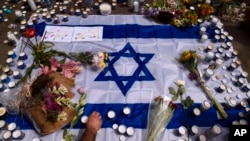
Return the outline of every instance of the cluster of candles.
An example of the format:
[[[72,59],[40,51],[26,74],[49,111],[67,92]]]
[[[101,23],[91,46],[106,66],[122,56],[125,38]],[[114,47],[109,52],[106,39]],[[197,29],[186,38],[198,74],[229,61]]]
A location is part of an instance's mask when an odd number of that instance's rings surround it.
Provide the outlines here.
[[[238,52],[234,49],[232,44],[233,38],[228,32],[224,31],[222,24],[217,17],[212,16],[210,19],[210,26],[201,26],[199,32],[201,36],[201,42],[205,42],[208,37],[206,31],[208,27],[214,29],[214,38],[213,42],[217,43],[220,46],[216,47],[211,44],[207,45],[204,50],[205,53],[203,63],[210,65],[205,69],[203,75],[203,79],[206,81],[210,79],[214,80],[223,78],[220,74],[215,75],[216,69],[221,67],[224,71],[225,69],[227,73],[222,76],[225,77],[221,80],[221,84],[215,88],[216,93],[221,93],[226,92],[230,94],[238,90],[242,92],[242,93],[246,93],[247,98],[243,98],[240,92],[235,97],[229,96],[225,96],[225,101],[224,108],[228,109],[229,108],[233,108],[235,107],[245,109],[245,111],[249,111],[248,105],[250,98],[250,83],[247,82],[248,73],[244,71],[238,69],[241,65],[241,61],[237,58]],[[233,124],[245,125],[249,123],[244,119],[239,120],[241,121],[233,121],[232,125]],[[193,114],[197,116],[201,114],[200,109],[194,108]],[[241,118],[245,118],[247,113],[242,113],[238,116]],[[205,39],[203,35],[207,36]],[[228,83],[229,80],[232,83]]]
[[[222,134],[222,127],[218,124],[216,124],[214,125],[205,131],[203,132],[202,133],[197,125],[193,125],[191,128],[190,132],[192,136],[197,135],[195,140],[198,141],[203,141],[210,140]],[[189,132],[185,126],[181,126],[174,131],[175,135],[181,137],[185,135]]]
[[[112,129],[119,135],[119,140],[121,141],[125,141],[127,136],[128,137],[133,136],[135,131],[133,127],[127,127],[127,126],[123,124],[119,124],[115,123],[112,125]],[[113,120],[117,119],[116,118],[116,114],[114,110],[109,110],[107,113],[107,115],[108,119]],[[122,112],[124,116],[129,116],[131,113],[131,108],[127,106],[123,108]],[[86,122],[87,124],[88,117],[86,116],[82,116],[81,121],[81,122],[85,124]]]
[[[25,133],[19,129],[18,128],[15,122],[7,123],[3,120],[0,120],[0,128],[1,130],[5,130],[2,134],[2,139],[5,140],[21,140],[25,137]]]
[[[21,71],[25,69],[26,69],[25,59],[26,60],[28,58],[25,52],[21,52],[18,57],[16,54],[13,50],[9,50],[11,51],[8,51],[8,58],[6,60],[6,64],[8,64],[4,67],[3,68],[3,72],[0,77],[1,80],[0,85],[0,92],[6,92],[15,87],[16,85],[16,81],[18,81],[22,76]]]

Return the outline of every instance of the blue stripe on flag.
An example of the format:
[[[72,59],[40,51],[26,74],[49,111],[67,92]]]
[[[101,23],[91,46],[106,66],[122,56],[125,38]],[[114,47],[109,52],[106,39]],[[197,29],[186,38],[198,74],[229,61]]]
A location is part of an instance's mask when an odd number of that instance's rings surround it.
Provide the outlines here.
[[[171,38],[186,39],[199,39],[200,35],[198,34],[200,26],[196,26],[187,28],[178,28],[173,26],[165,25],[151,25],[151,26],[132,24],[126,24],[124,25],[88,25],[91,26],[103,26],[103,39],[124,38],[156,38],[167,39]],[[37,34],[41,36],[42,36],[46,25],[47,24],[43,22],[36,25]],[[214,39],[214,29],[207,29],[207,34],[209,35],[209,39]],[[75,26],[80,27],[84,25],[59,25],[62,26]],[[51,26],[59,26],[57,25],[48,25]]]
[[[102,128],[111,128],[114,123],[123,124],[127,126],[131,126],[135,128],[146,129],[147,127],[149,108],[150,105],[147,103],[143,104],[143,103],[135,104],[86,104],[85,108],[84,115],[90,115],[93,111],[97,111],[101,113],[103,123]],[[196,125],[200,127],[210,127],[215,124],[219,124],[225,127],[229,127],[234,120],[241,120],[237,113],[240,111],[245,113],[245,109],[239,110],[238,108],[234,108],[226,110],[228,114],[228,120],[218,119],[217,116],[215,107],[211,108],[197,117],[192,117],[192,111],[195,107],[199,107],[201,105],[197,103],[189,109],[185,111],[187,116],[189,126]],[[173,117],[167,127],[169,129],[175,129],[181,126],[186,126],[186,122],[183,115],[183,110],[180,103],[178,104],[178,108],[175,112]],[[7,123],[15,121],[20,128],[21,129],[34,129],[31,123],[27,119],[23,117],[18,116],[10,115],[6,119]],[[131,107],[131,116],[126,116],[122,114],[122,109],[126,106]],[[110,110],[114,110],[116,114],[116,118],[112,120],[107,117],[107,112]],[[74,129],[80,129],[86,127],[80,121],[75,125]],[[69,127],[69,125],[66,126]]]

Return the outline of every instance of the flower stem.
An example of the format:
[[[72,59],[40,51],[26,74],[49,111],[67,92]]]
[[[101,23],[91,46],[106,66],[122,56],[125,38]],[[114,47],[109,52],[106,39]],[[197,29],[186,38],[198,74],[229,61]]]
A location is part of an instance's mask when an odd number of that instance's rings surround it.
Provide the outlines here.
[[[206,87],[204,83],[201,83],[201,87],[203,91],[204,91],[206,95],[213,103],[218,111],[222,118],[227,119],[228,116],[223,107],[214,97],[211,93],[211,91]]]
[[[184,118],[186,125],[186,127],[188,131],[188,141],[189,141],[189,135],[190,137],[189,132],[189,126],[188,119],[186,113],[186,111],[183,105],[182,104],[182,109],[184,114]],[[183,100],[183,95],[180,95],[180,99],[182,103]]]

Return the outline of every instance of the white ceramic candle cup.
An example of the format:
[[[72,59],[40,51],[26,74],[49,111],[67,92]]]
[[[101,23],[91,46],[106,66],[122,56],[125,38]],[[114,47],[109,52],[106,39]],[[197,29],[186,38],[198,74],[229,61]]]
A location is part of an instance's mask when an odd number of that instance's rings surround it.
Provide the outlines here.
[[[110,4],[108,3],[102,3],[101,5],[100,3],[99,9],[101,14],[106,16],[107,15],[111,14],[112,9]]]

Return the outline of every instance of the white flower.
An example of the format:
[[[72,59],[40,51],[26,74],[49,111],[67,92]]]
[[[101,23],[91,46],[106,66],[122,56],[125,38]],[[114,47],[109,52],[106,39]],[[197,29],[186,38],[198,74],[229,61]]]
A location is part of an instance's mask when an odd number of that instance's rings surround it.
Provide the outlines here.
[[[177,80],[176,82],[175,80],[175,84],[179,86],[185,86],[185,81],[181,80]]]

